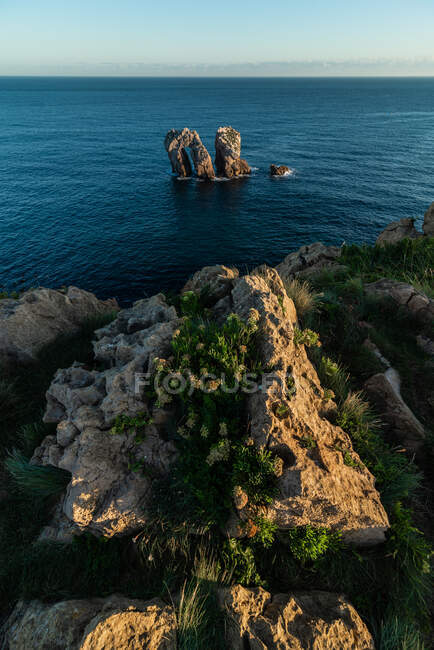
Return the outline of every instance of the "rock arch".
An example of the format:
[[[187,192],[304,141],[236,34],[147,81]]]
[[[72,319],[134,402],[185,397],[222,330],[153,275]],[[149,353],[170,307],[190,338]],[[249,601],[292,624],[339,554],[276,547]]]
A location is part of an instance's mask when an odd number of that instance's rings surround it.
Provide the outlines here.
[[[208,179],[213,179],[215,175],[213,164],[210,156],[206,148],[202,142],[197,131],[191,131],[188,127],[181,130],[171,129],[166,135],[164,144],[172,166],[172,171],[180,177],[187,177],[192,175],[192,166],[188,155],[186,149],[190,149],[194,167],[196,173],[199,178]]]

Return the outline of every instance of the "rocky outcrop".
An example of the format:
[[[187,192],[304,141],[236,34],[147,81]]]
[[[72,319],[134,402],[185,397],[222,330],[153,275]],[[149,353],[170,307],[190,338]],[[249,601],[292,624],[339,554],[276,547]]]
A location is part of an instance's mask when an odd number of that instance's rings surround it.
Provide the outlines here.
[[[372,476],[353,449],[349,435],[329,421],[334,405],[321,387],[317,374],[307,356],[304,346],[294,343],[294,330],[297,320],[294,304],[287,296],[281,279],[274,269],[261,266],[256,275],[245,276],[237,281],[231,295],[231,310],[246,320],[253,309],[258,313],[260,333],[258,348],[262,366],[267,369],[262,381],[262,389],[248,396],[248,412],[251,440],[258,448],[271,450],[282,462],[282,473],[278,480],[279,494],[265,512],[282,529],[308,525],[342,531],[345,540],[362,546],[382,542],[389,524]],[[242,521],[252,518],[248,505],[237,512]]]
[[[231,268],[221,265],[207,266],[198,271],[188,280],[181,293],[192,291],[198,294],[202,294],[206,292],[208,296],[216,301],[230,293],[233,287],[234,281],[239,275],[237,268]]]
[[[271,176],[281,176],[288,175],[290,172],[290,168],[284,165],[276,166],[278,165],[272,164],[270,166],[270,172]]]
[[[186,150],[190,150],[194,168],[198,177],[202,179],[213,179],[215,174],[211,158],[206,148],[202,142],[197,131],[191,131],[188,127],[181,130],[171,129],[166,135],[164,143],[167,152],[172,166],[172,171],[180,177],[188,177],[192,175],[192,169],[189,157]]]
[[[118,306],[116,300],[100,301],[92,293],[70,286],[65,291],[42,288],[27,291],[17,299],[0,299],[0,365],[9,366],[36,361],[36,356],[40,349],[60,335],[72,334],[78,331],[80,327],[87,319],[117,310]]]
[[[231,178],[242,175],[251,174],[251,169],[245,160],[241,159],[241,137],[240,133],[231,127],[220,127],[217,131],[215,139],[215,146],[216,154],[215,163],[218,176],[222,176],[227,178]]]
[[[175,444],[163,438],[158,409],[151,413],[143,390],[139,390],[142,374],[152,372],[154,358],[168,355],[173,333],[179,322],[174,307],[168,306],[163,296],[159,294],[147,300],[138,301],[132,308],[121,311],[115,321],[96,332],[97,339],[94,345],[96,359],[105,369],[89,369],[76,362],[71,368],[59,370],[47,392],[47,405],[44,421],[58,423],[56,436],[47,436],[35,451],[32,462],[45,465],[50,464],[69,471],[72,476],[62,503],[62,511],[75,531],[91,531],[96,534],[109,536],[134,532],[145,520],[145,505],[151,497],[152,477],[166,473],[176,453]],[[138,416],[141,422],[139,438],[136,426],[111,434],[110,430],[117,416]],[[136,466],[141,459],[145,459],[145,466]],[[72,527],[62,526],[70,533]],[[53,537],[52,530],[48,537]]]
[[[386,244],[395,244],[406,238],[413,239],[419,238],[423,235],[417,231],[414,225],[414,219],[410,218],[403,218],[401,220],[388,224],[385,229],[381,232],[376,241],[377,245],[383,246]]]
[[[327,246],[318,241],[314,243],[304,246],[294,252],[289,254],[276,268],[280,275],[284,280],[293,278],[295,276],[308,276],[324,270],[335,270],[344,269],[345,267],[339,264],[338,260],[341,254],[341,248],[336,246]]]
[[[434,201],[425,213],[424,220],[422,228],[425,236],[434,237]]]
[[[220,596],[221,606],[227,611],[226,642],[230,650],[244,650],[250,648],[260,650],[281,650],[285,649],[304,650],[310,648],[317,650],[374,650],[373,638],[353,607],[341,596],[321,591],[303,592],[292,594],[277,594],[273,596],[262,588],[248,589],[238,585],[221,591]]]
[[[393,300],[398,306],[407,311],[409,315],[417,320],[422,324],[431,325],[434,321],[434,301],[423,293],[415,289],[412,285],[384,278],[372,283],[365,284],[365,290],[367,294],[382,299],[387,298]]]
[[[106,598],[61,601],[55,604],[45,604],[39,601],[19,602],[3,627],[3,642],[1,646],[4,650],[64,650],[139,650],[144,648],[151,650],[176,650],[176,618],[173,608],[166,605],[159,599],[144,601],[116,595]]]
[[[7,650],[97,650],[174,650],[178,647],[177,620],[174,608],[157,599],[146,601],[115,595],[106,598],[62,601],[54,604],[45,604],[39,601],[19,602],[2,628],[2,649]],[[273,595],[261,588],[249,589],[237,585],[219,590],[218,605],[224,612],[226,647],[231,650],[243,650],[248,647],[260,650],[281,650],[288,648],[299,650],[310,648],[317,650],[374,650],[373,640],[368,630],[353,607],[343,596],[321,591]]]

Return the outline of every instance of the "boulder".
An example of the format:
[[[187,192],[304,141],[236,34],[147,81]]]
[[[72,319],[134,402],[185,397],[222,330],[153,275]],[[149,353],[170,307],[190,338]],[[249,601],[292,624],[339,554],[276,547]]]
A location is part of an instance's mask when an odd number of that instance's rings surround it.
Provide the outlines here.
[[[307,525],[343,532],[344,540],[360,545],[370,545],[384,541],[389,522],[375,486],[375,481],[354,450],[349,436],[329,419],[335,406],[322,389],[316,372],[308,358],[304,346],[294,343],[294,329],[297,319],[294,303],[287,296],[281,278],[273,268],[261,267],[259,275],[249,275],[237,280],[231,295],[231,310],[245,320],[255,312],[259,319],[258,353],[262,366],[266,370],[262,378],[262,389],[249,395],[247,407],[250,426],[250,436],[257,448],[270,450],[283,462],[278,482],[279,494],[264,511],[281,530]],[[252,515],[248,506],[236,512],[242,521],[249,520]]]
[[[71,534],[75,532],[90,531],[98,535],[110,536],[135,532],[146,520],[146,504],[151,497],[153,477],[165,474],[176,455],[174,443],[164,438],[164,424],[152,420],[142,383],[146,374],[152,372],[155,358],[168,356],[173,333],[179,323],[175,308],[168,306],[163,295],[159,294],[149,299],[138,301],[132,308],[121,311],[115,321],[97,331],[94,344],[95,356],[103,369],[89,369],[78,363],[57,372],[47,392],[47,406],[43,421],[57,423],[57,436],[47,436],[35,451],[31,462],[44,465],[50,464],[69,471],[71,479],[61,504],[62,515],[70,522],[69,528],[58,515],[62,529]],[[111,434],[110,430],[117,416],[138,416],[143,420],[138,440],[135,428]],[[46,533],[46,537],[55,538],[55,522]]]
[[[424,220],[422,228],[425,236],[434,237],[434,201],[425,213]]]
[[[241,137],[240,133],[231,127],[220,127],[217,131],[215,139],[215,146],[216,154],[215,163],[218,176],[222,176],[228,178],[241,175],[250,174],[251,170],[249,166],[245,160],[241,159]]]
[[[181,130],[171,129],[166,135],[164,143],[167,152],[172,166],[172,171],[180,177],[188,177],[192,175],[192,167],[186,149],[190,149],[195,172],[200,179],[213,179],[215,174],[211,158],[206,148],[202,142],[197,131],[191,131],[188,127]]]
[[[174,650],[178,647],[176,614],[174,608],[157,598],[146,601],[113,595],[106,598],[61,601],[54,604],[46,604],[36,600],[25,603],[20,601],[2,627],[0,638],[3,650],[28,650],[32,648],[43,650]],[[352,605],[342,596],[322,591],[316,591],[273,595],[261,588],[249,589],[237,585],[219,589],[217,603],[225,614],[225,628],[226,648],[233,650],[243,650],[247,647],[265,650],[281,650],[285,648],[327,650],[374,650],[372,637]]]
[[[78,331],[80,327],[87,319],[118,310],[117,302],[113,299],[104,301],[97,299],[92,293],[70,286],[65,291],[42,288],[30,290],[21,295],[18,299],[0,299],[0,365],[11,367],[17,364],[35,362],[37,354],[43,346],[51,342],[60,335],[72,334]]]
[[[242,650],[249,648],[260,650],[282,650],[286,649],[303,650],[310,648],[317,650],[374,650],[374,643],[371,635],[355,609],[343,596],[321,591],[302,592],[293,594],[279,594],[273,595],[261,588],[249,589],[237,585],[223,590],[219,593],[220,604],[227,612],[226,637],[227,647],[233,650]]]
[[[372,283],[365,284],[365,290],[367,294],[381,299],[387,298],[391,299],[399,306],[407,311],[410,315],[421,323],[430,326],[434,320],[434,301],[423,293],[415,289],[412,285],[394,280],[384,278]]]
[[[34,647],[40,650],[106,650],[110,649],[123,650],[176,650],[176,618],[173,608],[156,599],[145,601],[114,595],[107,598],[97,598],[82,600],[67,600],[48,605],[39,601],[19,602],[2,628],[3,641],[1,647],[5,650],[29,650]]]
[[[290,168],[284,165],[278,166],[274,164],[270,164],[270,172],[271,176],[283,176],[289,174],[290,174]]]
[[[289,254],[276,268],[280,275],[284,279],[290,279],[296,276],[302,277],[311,275],[324,270],[337,270],[346,268],[337,261],[341,254],[341,248],[336,246],[327,246],[318,241],[314,243],[304,246],[294,252]]]
[[[211,299],[218,300],[226,296],[231,292],[235,280],[239,275],[237,268],[231,268],[221,265],[214,266],[207,266],[196,272],[187,282],[183,288],[182,292],[192,291],[199,294],[206,290]]]
[[[410,218],[402,218],[401,220],[388,224],[385,229],[381,232],[376,241],[376,245],[382,246],[386,244],[395,244],[406,238],[413,239],[419,238],[423,235],[418,232],[414,226],[414,219]]]
[[[423,445],[425,437],[425,431],[423,426],[416,417],[404,401],[400,391],[401,382],[399,374],[394,368],[390,367],[383,373],[377,373],[366,381],[364,387],[369,399],[383,419],[389,426],[394,436],[406,447],[411,450],[416,451]]]

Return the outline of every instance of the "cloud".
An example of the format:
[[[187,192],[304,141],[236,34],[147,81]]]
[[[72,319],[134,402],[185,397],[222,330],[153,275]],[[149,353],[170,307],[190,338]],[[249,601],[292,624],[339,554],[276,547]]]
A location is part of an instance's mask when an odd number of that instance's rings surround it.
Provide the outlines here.
[[[323,60],[251,62],[227,64],[209,63],[172,64],[137,62],[115,62],[111,61],[92,63],[85,62],[51,65],[24,65],[0,64],[0,75],[32,75],[99,76],[193,76],[197,77],[228,76],[245,76],[249,77],[264,76],[413,76],[434,76],[434,57],[407,59],[389,59]]]

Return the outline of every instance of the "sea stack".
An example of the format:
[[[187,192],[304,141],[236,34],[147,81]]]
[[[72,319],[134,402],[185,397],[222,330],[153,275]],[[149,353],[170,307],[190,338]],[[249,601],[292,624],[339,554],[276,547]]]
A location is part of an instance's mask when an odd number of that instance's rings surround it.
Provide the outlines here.
[[[172,166],[172,171],[180,177],[188,177],[192,175],[192,166],[186,148],[190,149],[192,159],[195,171],[198,177],[204,179],[213,179],[215,174],[211,158],[206,148],[203,144],[197,131],[191,131],[188,127],[181,130],[171,129],[166,135],[164,143],[167,152]]]
[[[216,156],[215,161],[217,175],[229,178],[252,173],[247,162],[240,157],[241,153],[241,137],[240,133],[228,125],[227,127],[220,127],[217,131],[215,141]]]

